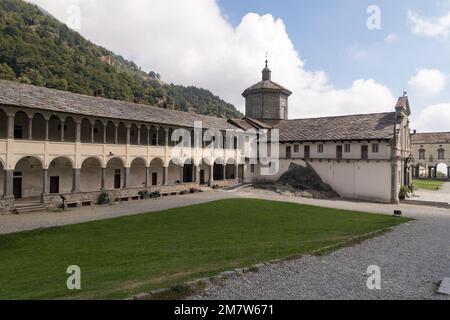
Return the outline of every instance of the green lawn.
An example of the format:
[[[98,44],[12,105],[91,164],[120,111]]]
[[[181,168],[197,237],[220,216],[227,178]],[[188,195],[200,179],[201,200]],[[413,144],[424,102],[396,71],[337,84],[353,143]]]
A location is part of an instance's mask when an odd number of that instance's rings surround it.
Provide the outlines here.
[[[429,190],[436,191],[440,189],[444,183],[444,181],[434,180],[413,180],[413,183],[417,189]]]
[[[402,218],[285,203],[256,200],[232,199],[165,211],[28,232],[0,236],[0,299],[28,299],[77,298],[98,299],[124,298],[133,294],[168,286],[269,260],[308,252],[334,244],[350,237],[381,229],[385,229],[409,221]],[[73,293],[66,289],[66,270],[69,265],[79,265],[82,271],[82,291]]]

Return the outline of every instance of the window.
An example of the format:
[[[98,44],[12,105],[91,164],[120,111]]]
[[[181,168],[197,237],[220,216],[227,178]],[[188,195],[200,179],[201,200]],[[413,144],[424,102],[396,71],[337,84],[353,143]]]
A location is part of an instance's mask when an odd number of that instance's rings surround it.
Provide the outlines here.
[[[255,173],[255,165],[253,164],[251,164],[251,173]]]
[[[345,144],[344,148],[345,146],[345,153],[350,153],[351,151],[351,144]]]
[[[426,151],[424,149],[420,149],[419,152],[419,160],[425,160],[426,158]]]
[[[304,158],[306,159],[310,159],[310,146],[305,146],[304,149]]]
[[[297,153],[299,152],[299,145],[297,144],[295,145],[294,146],[294,152]]]
[[[286,148],[286,159],[289,160],[292,158],[291,152],[291,148],[292,147],[288,146]]]
[[[336,156],[337,160],[342,160],[343,156],[343,149],[342,145],[340,145],[336,147]]]
[[[379,144],[372,144],[372,153],[378,153],[379,151]]]
[[[443,149],[439,149],[438,152],[438,160],[445,160],[445,150]]]
[[[365,146],[361,146],[361,159],[366,160],[368,159],[368,147],[366,144]]]
[[[323,144],[319,144],[317,147],[317,152],[319,153],[323,153],[324,151],[324,145]]]

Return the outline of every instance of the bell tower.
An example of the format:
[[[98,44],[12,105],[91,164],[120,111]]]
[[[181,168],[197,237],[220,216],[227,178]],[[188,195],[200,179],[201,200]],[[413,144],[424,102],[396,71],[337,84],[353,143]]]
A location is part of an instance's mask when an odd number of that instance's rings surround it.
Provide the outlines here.
[[[282,120],[287,120],[289,109],[288,100],[292,92],[280,85],[272,81],[272,73],[269,67],[269,65],[267,58],[265,62],[265,67],[262,72],[262,80],[244,91],[243,96],[246,100],[246,117],[254,119],[271,124],[277,123]]]

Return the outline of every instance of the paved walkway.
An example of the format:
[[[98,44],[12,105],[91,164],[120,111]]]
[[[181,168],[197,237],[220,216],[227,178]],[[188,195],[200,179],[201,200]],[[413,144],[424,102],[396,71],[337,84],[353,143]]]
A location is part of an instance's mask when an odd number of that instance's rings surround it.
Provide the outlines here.
[[[415,195],[410,200],[426,201],[439,202],[450,203],[450,183],[448,182],[442,186],[440,190],[434,190],[436,191],[428,190],[419,190],[415,191]]]

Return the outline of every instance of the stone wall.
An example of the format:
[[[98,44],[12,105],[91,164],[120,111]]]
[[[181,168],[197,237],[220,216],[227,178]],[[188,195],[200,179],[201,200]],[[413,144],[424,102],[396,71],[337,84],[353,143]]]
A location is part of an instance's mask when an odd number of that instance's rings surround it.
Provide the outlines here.
[[[15,207],[14,202],[15,202],[14,199],[0,199],[0,215],[7,214],[13,211]]]

